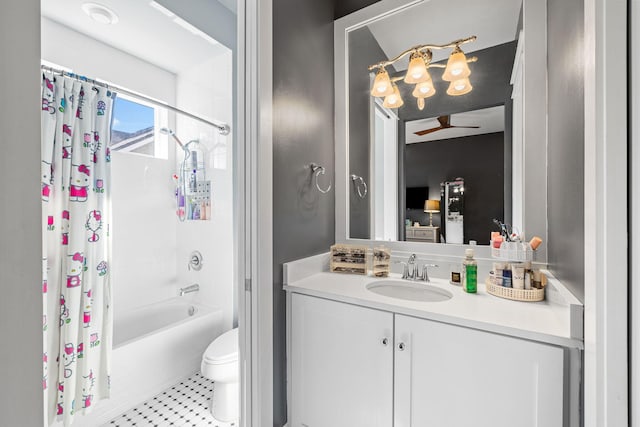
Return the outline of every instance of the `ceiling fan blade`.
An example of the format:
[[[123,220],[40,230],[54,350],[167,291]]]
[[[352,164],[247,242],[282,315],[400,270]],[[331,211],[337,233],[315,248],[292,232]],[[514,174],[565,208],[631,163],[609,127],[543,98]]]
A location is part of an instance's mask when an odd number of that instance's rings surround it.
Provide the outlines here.
[[[446,128],[441,126],[439,127],[437,127],[420,131],[416,132],[414,132],[414,134],[419,136],[423,136],[427,134],[435,132]]]

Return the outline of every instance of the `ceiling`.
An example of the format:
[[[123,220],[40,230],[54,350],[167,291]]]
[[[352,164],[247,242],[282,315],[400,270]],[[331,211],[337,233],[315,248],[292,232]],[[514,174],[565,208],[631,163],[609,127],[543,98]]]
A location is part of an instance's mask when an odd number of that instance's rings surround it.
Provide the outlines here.
[[[504,106],[497,106],[483,109],[465,112],[461,113],[451,114],[449,123],[454,126],[481,126],[477,129],[469,128],[452,128],[439,130],[423,136],[415,135],[415,132],[433,128],[441,126],[436,117],[417,120],[406,123],[406,144],[449,139],[504,131]]]
[[[118,15],[119,21],[111,25],[98,23],[85,14],[81,7],[85,0],[41,0],[42,16],[57,22],[79,32],[153,64],[174,73],[178,73],[203,62],[203,58],[211,58],[228,50],[221,44],[214,44],[175,23],[172,19],[150,5],[151,0],[98,0],[99,3],[110,8]],[[235,0],[222,0],[226,7],[234,6]]]
[[[422,3],[372,23],[368,27],[389,59],[393,58],[406,49],[419,44],[444,44],[476,34],[477,40],[462,47],[465,52],[471,52],[515,40],[519,15],[522,1],[517,0],[427,0]],[[450,49],[433,51],[433,63],[448,57]],[[395,68],[399,71],[406,68],[408,60],[398,62]]]

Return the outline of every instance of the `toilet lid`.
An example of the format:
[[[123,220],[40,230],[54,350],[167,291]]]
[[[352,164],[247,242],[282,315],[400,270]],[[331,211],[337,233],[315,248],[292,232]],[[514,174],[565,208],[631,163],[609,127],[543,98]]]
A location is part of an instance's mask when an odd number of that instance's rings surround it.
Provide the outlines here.
[[[238,349],[239,345],[238,338],[238,329],[236,328],[226,332],[218,337],[209,345],[205,351],[203,358],[205,362],[214,364],[234,361],[238,359]]]

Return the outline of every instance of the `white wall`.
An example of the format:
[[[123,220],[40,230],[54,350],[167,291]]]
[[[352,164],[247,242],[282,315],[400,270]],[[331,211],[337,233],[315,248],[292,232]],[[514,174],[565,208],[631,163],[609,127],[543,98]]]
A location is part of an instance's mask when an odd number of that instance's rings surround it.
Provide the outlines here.
[[[232,145],[233,135],[222,136],[212,127],[178,115],[176,131],[185,143],[193,139],[199,139],[201,147],[206,154],[205,158],[207,179],[212,181],[212,219],[205,221],[188,221],[178,224],[177,247],[177,262],[178,282],[182,285],[200,283],[200,295],[191,295],[190,298],[196,298],[201,302],[221,308],[224,312],[224,328],[231,328],[233,319],[234,254],[233,237],[233,170]],[[200,65],[191,68],[177,75],[177,99],[178,107],[218,122],[232,123],[233,116],[232,101],[232,52],[228,51],[222,55],[204,60]],[[204,259],[204,268],[198,272],[186,270],[189,254],[194,250],[200,251]],[[183,157],[178,154],[178,162]]]
[[[0,192],[0,286],[2,293],[0,300],[0,360],[0,383],[3,389],[0,400],[0,426],[40,426],[43,422],[42,363],[42,293],[40,169],[40,113],[37,100],[40,96],[39,47],[39,26],[40,0],[24,0],[4,7],[0,15],[0,92],[8,102],[0,117],[0,181],[4,183]]]

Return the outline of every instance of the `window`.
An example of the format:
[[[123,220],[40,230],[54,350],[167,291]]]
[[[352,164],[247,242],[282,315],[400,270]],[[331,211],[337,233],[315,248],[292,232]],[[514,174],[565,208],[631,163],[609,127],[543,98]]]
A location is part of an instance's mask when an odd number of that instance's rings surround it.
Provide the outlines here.
[[[110,146],[112,151],[127,152],[165,159],[168,157],[167,138],[159,132],[162,127],[166,127],[168,114],[166,110],[130,96],[118,94],[114,102]]]

